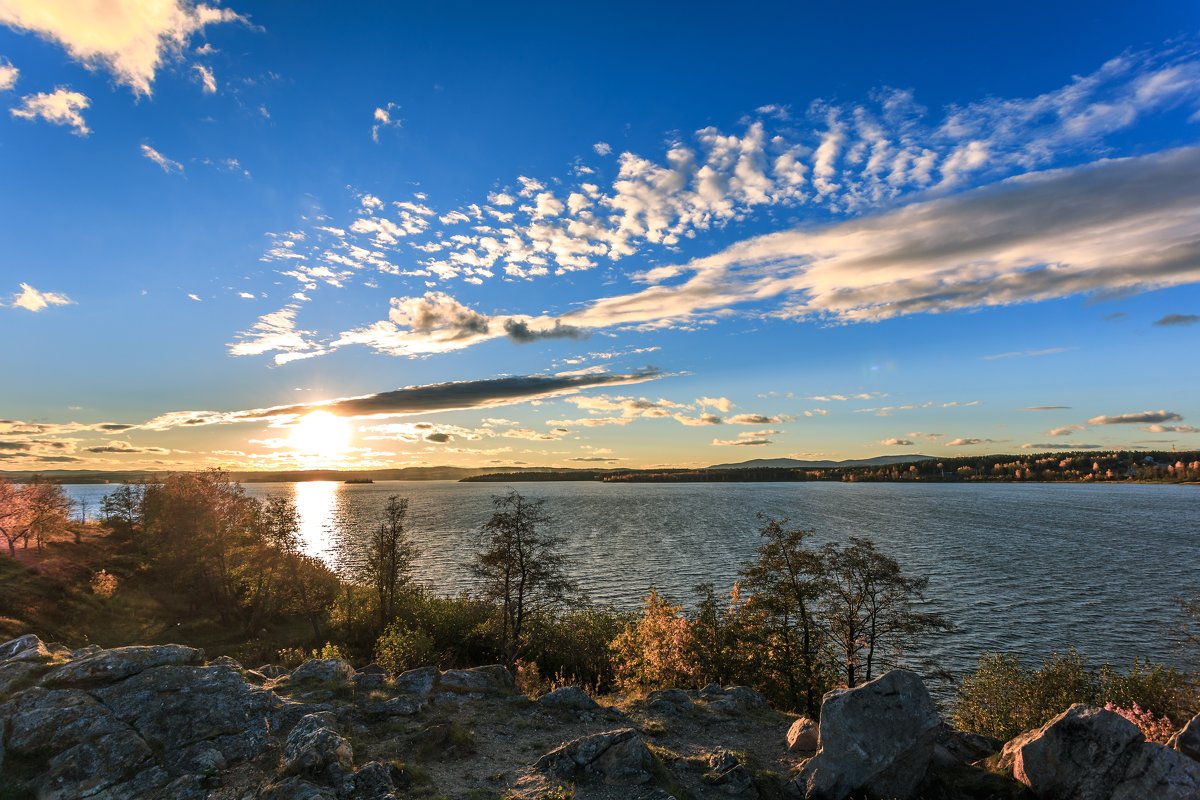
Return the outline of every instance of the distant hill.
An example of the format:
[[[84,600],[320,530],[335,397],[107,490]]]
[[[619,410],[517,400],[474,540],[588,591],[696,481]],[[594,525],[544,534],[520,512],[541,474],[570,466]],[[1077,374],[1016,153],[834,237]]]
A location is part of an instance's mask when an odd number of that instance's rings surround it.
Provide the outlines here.
[[[864,459],[856,459],[840,461],[826,460],[809,461],[787,458],[765,459],[755,459],[743,462],[714,465],[707,469],[799,468],[820,469],[829,469],[880,466],[933,460],[935,457],[917,454],[912,455],[880,456]]]
[[[514,466],[500,466],[484,468],[471,468],[448,466],[431,466],[390,469],[362,470],[237,471],[227,471],[228,476],[233,480],[245,483],[321,481],[344,481],[350,479],[370,479],[374,481],[401,480],[454,480],[501,471],[507,473],[519,473],[528,471],[569,473],[595,470],[580,470],[565,468]],[[36,474],[47,480],[63,483],[86,484],[120,483],[127,481],[152,481],[169,473],[164,471],[38,470],[40,471],[0,471],[0,477],[15,481],[26,480]]]

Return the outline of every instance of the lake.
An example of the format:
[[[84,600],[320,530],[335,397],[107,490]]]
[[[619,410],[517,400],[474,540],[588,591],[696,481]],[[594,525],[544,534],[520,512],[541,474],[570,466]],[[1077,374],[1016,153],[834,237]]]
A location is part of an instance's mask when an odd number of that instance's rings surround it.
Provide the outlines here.
[[[1173,598],[1200,595],[1200,487],[1176,485],[800,483],[668,484],[552,482],[513,484],[528,498],[544,498],[553,529],[564,537],[573,575],[593,600],[632,609],[651,585],[678,602],[690,602],[694,584],[708,580],[725,589],[736,579],[739,562],[752,558],[758,542],[756,512],[789,517],[794,524],[815,530],[818,543],[858,535],[871,538],[910,573],[929,576],[929,606],[946,614],[958,629],[937,643],[934,654],[941,666],[960,672],[971,668],[982,651],[1002,650],[1037,659],[1074,645],[1088,660],[1126,667],[1135,655],[1200,670],[1200,658],[1179,649],[1173,627],[1181,620]],[[510,488],[504,484],[413,481],[351,485],[329,482],[245,485],[254,497],[292,496],[301,512],[305,547],[344,574],[351,574],[361,559],[362,543],[390,494],[409,498],[409,528],[421,550],[418,579],[438,592],[453,593],[471,588],[466,568],[476,550],[479,526],[491,515],[491,497]],[[73,499],[86,499],[94,515],[109,485],[66,486]]]

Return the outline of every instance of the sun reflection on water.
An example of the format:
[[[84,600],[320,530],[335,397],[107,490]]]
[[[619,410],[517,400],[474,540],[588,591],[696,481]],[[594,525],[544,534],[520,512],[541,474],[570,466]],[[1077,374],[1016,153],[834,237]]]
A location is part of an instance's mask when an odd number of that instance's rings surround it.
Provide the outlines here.
[[[293,498],[301,520],[299,533],[303,550],[307,555],[316,556],[328,561],[331,555],[331,549],[334,543],[335,516],[339,483],[332,481],[309,481],[293,483]]]

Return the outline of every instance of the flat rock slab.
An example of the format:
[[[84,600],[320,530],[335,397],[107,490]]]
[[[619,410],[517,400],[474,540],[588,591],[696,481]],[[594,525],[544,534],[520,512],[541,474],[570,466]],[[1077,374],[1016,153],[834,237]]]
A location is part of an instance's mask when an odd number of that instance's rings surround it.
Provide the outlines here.
[[[62,665],[52,670],[42,678],[41,684],[47,688],[96,686],[122,680],[152,668],[166,666],[200,665],[204,662],[203,651],[182,645],[159,645],[155,646],[131,646],[99,651]]]

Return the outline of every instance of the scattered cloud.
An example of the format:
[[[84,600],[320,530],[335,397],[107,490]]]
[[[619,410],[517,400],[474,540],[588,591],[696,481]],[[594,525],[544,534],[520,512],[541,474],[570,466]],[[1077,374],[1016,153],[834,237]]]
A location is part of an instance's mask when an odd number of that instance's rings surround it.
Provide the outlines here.
[[[231,356],[256,355],[276,351],[274,362],[279,364],[323,354],[324,348],[312,340],[313,332],[297,328],[295,318],[299,306],[290,305],[260,317],[252,328],[239,336],[237,341],[228,345]],[[242,293],[243,297],[253,299],[253,295]]]
[[[532,329],[528,322],[514,319],[507,319],[504,323],[504,329],[509,338],[518,343],[527,343],[545,339],[554,339],[563,338],[576,339],[587,338],[588,332],[581,328],[569,325],[565,325],[559,320],[555,320],[553,325],[547,328],[539,329]]]
[[[986,438],[962,437],[964,438],[956,438],[946,442],[944,446],[951,447],[957,447],[996,443],[1005,441]]]
[[[7,91],[14,88],[19,77],[20,70],[11,63],[8,59],[0,58],[0,91]]]
[[[194,64],[193,68],[201,85],[204,92],[210,94],[215,94],[218,88],[214,74],[211,68],[205,65],[199,64]]]
[[[613,149],[610,144],[602,141],[593,144],[593,149],[597,155],[604,156],[610,155],[613,151]]]
[[[1022,410],[1039,412],[1046,411],[1071,410],[1071,406],[1053,405],[1040,405],[1038,406],[1032,406],[1026,407]]]
[[[178,172],[180,173],[184,172],[182,164],[164,155],[151,146],[143,143],[140,147],[143,156],[157,165],[166,173]]]
[[[75,303],[66,295],[61,293],[40,291],[29,284],[20,282],[21,291],[14,295],[10,305],[14,308],[21,308],[31,312],[39,312],[51,306],[71,305]]]
[[[1151,424],[1142,429],[1152,433],[1200,433],[1200,428],[1190,425],[1173,425]]]
[[[779,431],[768,430],[764,431],[745,432],[739,433],[736,439],[712,439],[712,445],[717,446],[767,446],[775,443],[768,436],[778,433]]]
[[[1163,327],[1172,326],[1191,325],[1200,323],[1200,315],[1190,314],[1168,314],[1156,321],[1154,325]]]
[[[1098,444],[1086,444],[1071,442],[1069,443],[1024,443],[1020,445],[1020,449],[1057,450],[1069,450],[1073,451],[1102,449],[1103,446]]]
[[[1045,349],[1035,350],[1016,351],[984,356],[981,358],[984,360],[1000,360],[1024,357],[1037,357],[1056,354],[1065,352],[1071,348],[1059,347],[1054,347]]]
[[[1070,424],[1053,428],[1047,431],[1045,435],[1056,437],[1073,435],[1075,432],[1085,430],[1086,426],[1078,424]]]
[[[168,449],[155,446],[136,446],[126,441],[119,440],[103,445],[84,448],[85,452],[101,454],[167,454],[172,452]]]
[[[91,133],[81,112],[90,106],[90,99],[83,94],[64,87],[58,87],[53,92],[28,95],[21,98],[21,105],[10,109],[10,113],[15,117],[31,120],[41,119],[52,124],[71,127],[76,135],[85,136]]]
[[[393,112],[399,110],[400,106],[396,103],[388,102],[384,107],[376,107],[373,113],[373,117],[374,123],[371,128],[371,140],[377,143],[380,141],[380,132],[384,129],[389,127],[398,128],[402,127],[402,120],[393,116]]]
[[[1142,424],[1178,421],[1183,419],[1180,414],[1165,410],[1147,411],[1109,416],[1100,415],[1089,419],[1087,424],[1094,426],[1120,424]]]
[[[791,421],[791,417],[781,416],[769,416],[761,414],[738,414],[725,419],[725,423],[741,425],[753,425],[776,424]]]
[[[886,446],[912,446],[916,443],[910,439],[896,438],[888,438],[880,441],[880,444]]]
[[[18,30],[28,31],[59,44],[75,59],[91,69],[103,68],[138,95],[149,95],[157,70],[166,57],[181,57],[191,37],[213,23],[248,22],[245,17],[231,10],[183,0],[108,0],[102,3],[80,2],[76,0],[8,0],[0,5],[0,23]]]

